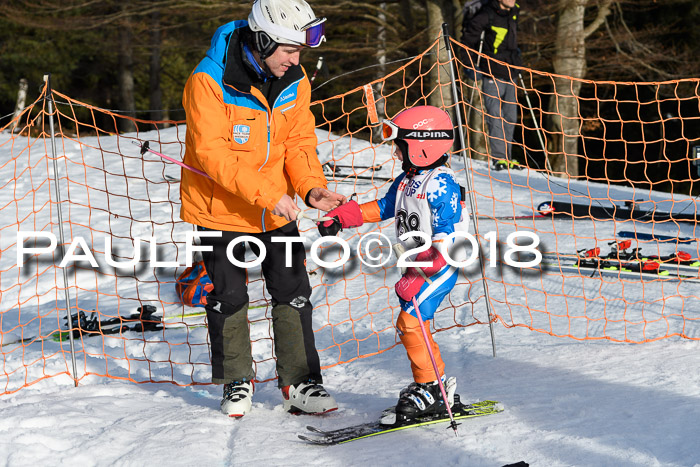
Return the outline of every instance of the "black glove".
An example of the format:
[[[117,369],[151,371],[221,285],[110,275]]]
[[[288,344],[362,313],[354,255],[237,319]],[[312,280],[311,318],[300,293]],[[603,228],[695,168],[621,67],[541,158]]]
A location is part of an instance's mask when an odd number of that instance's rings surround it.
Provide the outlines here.
[[[323,221],[318,223],[319,232],[324,236],[334,236],[344,228],[353,227],[358,227],[364,224],[362,211],[356,201],[350,201],[330,211],[327,215],[332,220]]]
[[[322,236],[336,236],[336,234],[342,230],[342,226],[338,217],[339,216],[334,216],[331,221],[327,221],[318,223],[318,227],[319,231]],[[329,225],[323,225],[327,223]]]

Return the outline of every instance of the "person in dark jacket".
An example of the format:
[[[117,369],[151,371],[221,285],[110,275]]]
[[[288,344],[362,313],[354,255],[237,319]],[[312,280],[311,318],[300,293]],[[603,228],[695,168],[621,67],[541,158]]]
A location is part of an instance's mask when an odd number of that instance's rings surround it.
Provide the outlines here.
[[[462,43],[474,50],[480,50],[487,57],[480,57],[473,52],[463,60],[467,67],[478,67],[477,78],[483,78],[483,86],[482,90],[489,136],[489,145],[495,169],[512,168],[518,164],[511,157],[514,128],[517,121],[517,104],[515,80],[519,72],[507,65],[521,66],[522,62],[517,41],[517,23],[520,9],[515,0],[492,0],[486,4],[471,18],[465,17],[462,29]]]

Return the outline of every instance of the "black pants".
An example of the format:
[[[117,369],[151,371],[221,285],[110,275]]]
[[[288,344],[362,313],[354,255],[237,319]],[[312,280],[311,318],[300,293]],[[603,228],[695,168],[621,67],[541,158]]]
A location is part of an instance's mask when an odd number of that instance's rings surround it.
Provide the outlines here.
[[[220,384],[236,381],[255,379],[247,315],[249,301],[245,269],[233,265],[226,256],[227,245],[239,236],[251,236],[260,240],[265,247],[266,255],[261,265],[266,287],[272,298],[272,320],[279,387],[310,380],[321,383],[320,361],[315,345],[312,323],[312,306],[309,300],[311,293],[305,262],[305,249],[302,243],[294,242],[291,247],[291,267],[286,266],[285,243],[271,241],[273,237],[299,237],[297,225],[293,222],[281,228],[268,232],[254,234],[222,231],[222,237],[201,237],[201,244],[213,247],[212,251],[202,253],[205,266],[214,288],[207,297],[206,308],[212,356],[212,382]],[[233,256],[239,261],[245,261],[245,242],[240,242],[233,249]],[[249,246],[256,255],[260,255],[257,245],[251,242]]]

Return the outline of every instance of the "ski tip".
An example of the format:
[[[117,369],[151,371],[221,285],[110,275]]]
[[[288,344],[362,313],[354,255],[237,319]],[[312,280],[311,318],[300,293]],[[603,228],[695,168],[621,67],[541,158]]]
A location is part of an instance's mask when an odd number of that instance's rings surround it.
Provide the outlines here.
[[[314,433],[323,434],[325,433],[325,431],[320,429],[313,426],[307,425],[306,428],[309,431]]]
[[[318,439],[310,438],[306,436],[299,434],[298,433],[298,438],[303,441],[307,443],[319,446],[326,446],[334,444],[335,443],[328,442],[321,439]]]
[[[490,400],[485,400],[474,403],[473,406],[483,408],[487,408],[491,409],[496,412],[501,412],[505,410],[504,404],[498,401]]]

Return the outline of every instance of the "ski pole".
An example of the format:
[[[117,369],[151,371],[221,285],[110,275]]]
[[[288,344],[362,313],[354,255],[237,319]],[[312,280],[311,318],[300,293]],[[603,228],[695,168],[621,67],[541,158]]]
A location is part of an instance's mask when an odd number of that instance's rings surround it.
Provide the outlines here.
[[[203,176],[207,178],[212,179],[208,174],[184,163],[175,159],[153,150],[149,148],[149,142],[140,143],[137,141],[131,141],[137,146],[141,147],[141,156],[147,152],[157,155],[184,168]]]
[[[551,173],[552,171],[549,160],[544,140],[538,123],[530,100],[529,95],[526,89],[524,81],[521,73],[519,72],[518,74],[529,109],[534,123],[541,146],[545,155],[545,165],[547,170]]]
[[[451,421],[450,426],[454,431],[456,436],[458,435],[457,430],[458,425],[454,419],[445,389],[441,379],[435,358],[431,348],[418,304],[414,295],[412,299],[413,305],[416,311],[426,347],[430,356],[432,365],[434,369],[441,392]],[[423,274],[422,274],[428,283],[432,282]],[[419,267],[418,270],[422,273],[422,271]]]
[[[318,73],[321,69],[323,65],[323,56],[320,56],[318,60],[317,65],[315,71],[310,80],[310,82],[314,83],[313,82],[315,79]]]
[[[485,31],[482,31],[480,38],[479,49],[478,48],[479,55],[477,56],[477,60],[476,64],[474,68],[474,81],[469,100],[469,107],[465,119],[465,125],[469,126],[469,122],[471,114],[471,110],[473,106],[474,93],[478,85],[478,70],[480,66],[481,56],[485,35]]]
[[[450,426],[454,431],[456,436],[458,435],[457,430],[457,424],[453,416],[449,402],[439,371],[428,337],[421,314],[416,298],[412,296],[412,301],[419,323],[426,347],[428,351],[441,393],[446,406],[449,417],[451,422]],[[392,248],[399,258],[405,251],[400,243],[396,243]],[[428,284],[432,284],[432,282],[422,270],[421,268],[416,268],[417,270]]]
[[[459,128],[459,149],[463,156],[462,158],[464,167],[465,179],[467,185],[466,190],[471,208],[470,216],[477,238],[479,231],[476,217],[477,213],[476,201],[472,188],[474,184],[471,160],[467,151],[467,147],[463,131],[461,131],[462,125],[460,112],[456,112],[457,122],[457,128]],[[477,247],[481,274],[481,280],[484,288],[486,301],[485,302],[492,345],[493,356],[496,357],[495,339],[494,335],[492,313],[492,308],[488,285],[486,278],[485,261],[480,247]],[[448,63],[452,63],[453,58],[451,45],[449,41],[449,34],[447,24],[443,22],[443,35],[445,39],[445,46],[448,56]],[[452,85],[452,93],[454,101],[458,102],[460,98],[457,88],[456,79],[456,75],[454,67],[450,66],[450,70]],[[465,122],[465,128],[469,131],[468,122]]]
[[[197,169],[182,162],[160,153],[153,150],[149,148],[149,143],[150,142],[146,141],[142,144],[137,141],[133,141],[133,143],[141,148],[141,155],[145,154],[146,152],[150,152],[176,164],[186,169],[201,175],[210,179],[213,179],[209,175],[204,172]],[[304,218],[308,219],[314,222],[321,222],[331,220],[333,219],[328,217],[313,218],[309,216],[300,210],[297,214],[297,220]]]

